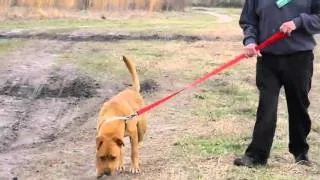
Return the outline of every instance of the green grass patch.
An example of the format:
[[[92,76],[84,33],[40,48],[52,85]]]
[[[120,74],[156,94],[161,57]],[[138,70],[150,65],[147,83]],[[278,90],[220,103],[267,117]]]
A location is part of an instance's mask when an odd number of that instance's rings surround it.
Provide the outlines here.
[[[106,77],[111,78],[113,78],[125,73],[127,73],[127,69],[126,69],[122,59],[119,58],[122,56],[118,56],[110,51],[104,50],[103,51],[95,52],[88,51],[80,52],[73,52],[62,54],[58,60],[57,61],[58,66],[62,66],[61,65],[70,63],[74,65],[81,70],[89,75],[99,79],[102,79]]]
[[[2,54],[10,51],[16,48],[21,47],[25,44],[24,43],[23,41],[14,39],[15,40],[0,39],[0,54]]]
[[[234,154],[238,155],[242,154],[246,146],[247,142],[242,139],[224,138],[189,138],[182,140],[175,143],[179,149],[183,149],[187,152],[190,152],[194,154],[205,156],[219,156],[223,155]]]
[[[282,150],[283,151],[287,150],[288,144],[289,143],[283,140],[282,140],[277,139],[273,141],[272,150],[272,152],[282,151],[281,152],[282,153],[283,153]]]
[[[178,41],[167,42],[159,41],[153,40],[155,41],[124,41],[119,43],[120,46],[125,50],[127,55],[133,56],[137,58],[141,58],[146,59],[152,61],[159,61],[165,59],[169,60],[173,58],[175,54],[175,52],[169,51],[163,49],[163,46],[165,46],[168,44],[177,44],[181,43]]]
[[[158,78],[166,68],[159,66],[155,67],[158,62],[170,61],[171,62],[176,56],[173,50],[168,50],[163,46],[174,46],[181,42],[175,41],[171,42],[151,41],[120,41],[118,42],[107,43],[95,42],[84,42],[75,44],[72,48],[62,53],[57,61],[57,65],[65,64],[69,63],[73,64],[90,75],[100,78],[109,77],[119,77],[128,76],[128,71],[121,58],[124,55],[131,57],[136,65],[140,78],[146,77],[151,78]]]
[[[223,13],[229,15],[238,15],[238,17],[241,13],[242,9],[240,8],[215,8],[215,12],[216,11],[220,13]]]
[[[227,79],[226,81],[211,81],[208,86],[202,89],[200,93],[195,94],[193,99],[197,105],[195,107],[192,111],[194,115],[209,120],[217,120],[223,118],[227,118],[228,116],[232,116],[236,115],[251,118],[255,117],[256,113],[256,103],[257,94],[252,87],[241,86],[238,84],[230,84]]]
[[[297,177],[297,174],[292,174],[284,172],[279,172],[279,167],[266,167],[260,166],[262,167],[248,168],[243,168],[233,167],[229,169],[228,168],[227,174],[225,178],[228,179],[238,179],[257,180],[293,180],[308,179],[307,176],[298,175]]]
[[[183,33],[193,33],[201,31],[204,29],[210,29],[216,26],[215,17],[211,15],[190,13],[164,13],[166,14],[161,14],[141,16],[137,16],[129,18],[110,18],[106,20],[94,19],[75,19],[70,18],[60,19],[27,20],[18,20],[14,21],[10,20],[5,21],[0,24],[0,30],[21,29],[37,29],[41,30],[46,29],[56,30],[62,33],[64,28],[67,31],[79,29],[86,29],[94,31],[109,31],[144,32],[160,32]]]

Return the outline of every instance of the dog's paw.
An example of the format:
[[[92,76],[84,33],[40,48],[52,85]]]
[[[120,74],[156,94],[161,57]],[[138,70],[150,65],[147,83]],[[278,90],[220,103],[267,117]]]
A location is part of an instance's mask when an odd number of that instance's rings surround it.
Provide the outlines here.
[[[104,174],[97,174],[96,177],[96,179],[100,179],[103,175]]]
[[[121,173],[122,172],[124,172],[124,166],[122,165],[118,167],[117,168],[116,170]]]
[[[130,168],[130,172],[133,174],[138,174],[142,171],[141,170],[139,166],[133,166]]]

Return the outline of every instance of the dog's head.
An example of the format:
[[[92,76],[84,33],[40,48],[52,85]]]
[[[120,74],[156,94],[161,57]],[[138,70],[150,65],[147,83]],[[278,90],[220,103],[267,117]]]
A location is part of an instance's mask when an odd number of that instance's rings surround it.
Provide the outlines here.
[[[97,177],[100,177],[104,175],[111,175],[116,169],[119,164],[120,157],[121,153],[121,149],[124,144],[121,138],[115,137],[97,136],[96,139],[96,161]]]

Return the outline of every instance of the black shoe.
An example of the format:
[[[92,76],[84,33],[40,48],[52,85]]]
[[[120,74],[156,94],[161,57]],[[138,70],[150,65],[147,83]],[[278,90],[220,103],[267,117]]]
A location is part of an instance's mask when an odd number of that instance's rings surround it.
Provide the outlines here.
[[[296,156],[295,157],[295,162],[300,165],[311,166],[311,162],[310,162],[307,154],[303,153],[301,154],[300,154]]]
[[[252,157],[245,155],[240,158],[236,158],[234,161],[234,165],[239,166],[245,166],[249,167],[258,166],[265,166],[267,163],[266,159],[265,161],[261,161],[254,158],[255,157]]]

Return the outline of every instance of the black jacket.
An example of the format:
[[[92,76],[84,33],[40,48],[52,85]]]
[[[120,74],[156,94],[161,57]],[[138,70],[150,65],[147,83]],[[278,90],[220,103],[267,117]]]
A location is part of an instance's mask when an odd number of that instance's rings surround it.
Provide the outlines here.
[[[313,50],[316,44],[313,34],[320,33],[320,0],[291,0],[291,2],[279,9],[276,4],[276,0],[246,0],[245,4],[243,8],[239,23],[244,33],[244,45],[251,43],[259,43],[265,40],[279,30],[280,26],[285,22],[293,20],[297,28],[296,30],[292,32],[291,37],[280,41],[264,49],[263,52],[266,52],[274,54],[288,54],[300,51]]]

